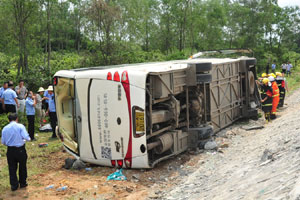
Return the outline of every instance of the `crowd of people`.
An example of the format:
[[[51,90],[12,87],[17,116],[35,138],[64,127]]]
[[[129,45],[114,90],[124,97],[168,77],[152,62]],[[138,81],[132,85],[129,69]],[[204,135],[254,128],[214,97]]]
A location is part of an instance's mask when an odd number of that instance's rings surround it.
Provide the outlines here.
[[[40,128],[42,126],[46,115],[49,115],[52,129],[53,133],[51,138],[56,138],[55,129],[57,122],[55,103],[54,99],[53,86],[49,85],[47,91],[42,87],[35,93],[32,91],[27,89],[24,84],[24,80],[20,80],[18,85],[14,87],[13,81],[4,82],[2,87],[0,89],[0,114],[5,113],[17,113],[20,115],[26,114],[28,123],[28,132],[31,140],[35,140],[34,134],[35,130],[34,129],[35,119],[37,116],[38,122],[39,120]]]
[[[287,82],[285,77],[287,77],[291,75],[291,71],[293,67],[293,66],[290,61],[282,64],[280,68],[281,68],[281,72],[277,71],[276,73],[277,68],[275,62],[272,63],[271,67],[272,73],[268,73],[269,69],[267,66],[267,73],[262,73],[261,77],[259,78],[257,82],[260,86],[261,101],[262,105],[262,110],[264,111],[266,120],[269,121],[273,119],[276,119],[276,112],[278,108],[283,107],[284,103],[284,100],[286,91],[288,91],[288,87]]]
[[[8,113],[9,124],[4,127],[2,131],[1,143],[7,146],[7,158],[11,190],[14,191],[20,188],[27,187],[27,154],[25,146],[25,141],[31,141],[35,140],[35,117],[38,117],[40,126],[43,126],[45,116],[49,115],[52,129],[52,138],[56,138],[55,129],[57,122],[54,93],[52,84],[48,88],[46,91],[41,86],[38,91],[35,93],[24,86],[24,81],[20,80],[18,85],[15,88],[12,81],[4,82],[2,87],[0,89],[0,114]],[[18,122],[18,116],[24,115],[26,114],[28,122],[28,126],[27,131],[24,125]],[[17,170],[19,167],[19,179],[17,176]]]
[[[281,73],[286,76],[287,76],[287,77],[291,75],[291,71],[293,67],[293,66],[290,61],[286,63],[283,63],[281,66]],[[276,74],[275,73],[277,67],[275,63],[276,62],[273,62],[271,67],[272,69],[272,73]]]
[[[269,73],[271,74],[263,73],[261,76],[257,81],[257,82],[260,86],[260,93],[261,97],[262,109],[264,111],[265,117],[266,120],[269,121],[273,119],[276,119],[276,112],[278,108],[283,107],[286,91],[288,91],[288,87],[287,82],[284,76],[286,74],[281,72],[280,72],[277,72],[273,73]]]

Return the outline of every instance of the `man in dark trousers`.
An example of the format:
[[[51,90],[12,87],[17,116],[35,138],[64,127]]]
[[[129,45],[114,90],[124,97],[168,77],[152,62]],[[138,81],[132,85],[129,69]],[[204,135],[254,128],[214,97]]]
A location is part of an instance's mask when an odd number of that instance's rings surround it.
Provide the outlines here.
[[[18,123],[18,117],[16,113],[10,113],[8,117],[10,123],[3,128],[2,132],[2,136],[1,143],[7,146],[7,160],[8,164],[10,181],[11,189],[13,192],[19,188],[23,188],[27,186],[27,166],[26,168],[27,160],[27,155],[25,147],[25,141],[30,141],[30,138],[28,134],[24,125]],[[19,181],[16,173],[19,166]]]
[[[34,136],[34,132],[35,114],[36,100],[35,96],[34,96],[32,91],[30,91],[26,99],[25,103],[27,119],[28,119],[28,129],[29,135],[31,139],[31,140],[35,140]]]
[[[53,130],[52,138],[57,138],[55,131],[57,123],[57,119],[55,103],[55,97],[53,91],[53,86],[49,86],[47,90],[49,95],[48,100],[48,109],[47,113],[49,114],[51,124],[52,132]]]

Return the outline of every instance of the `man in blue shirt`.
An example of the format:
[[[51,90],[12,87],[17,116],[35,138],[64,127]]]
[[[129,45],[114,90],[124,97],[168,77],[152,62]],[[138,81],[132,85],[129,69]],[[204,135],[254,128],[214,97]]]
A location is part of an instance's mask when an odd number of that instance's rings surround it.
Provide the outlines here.
[[[49,86],[47,90],[50,97],[48,97],[48,109],[47,113],[49,114],[51,124],[52,132],[53,130],[52,138],[57,138],[55,131],[57,123],[57,119],[55,103],[55,97],[53,91],[53,86]]]
[[[31,139],[31,140],[35,140],[34,135],[34,129],[35,113],[36,99],[34,95],[33,97],[33,93],[34,92],[30,91],[27,98],[26,99],[25,103],[27,119],[28,121],[28,129],[29,135]]]
[[[4,92],[8,87],[8,82],[4,82],[3,87],[0,88],[0,114],[2,114],[4,112],[2,104],[2,96]]]
[[[13,83],[11,82],[8,83],[8,88],[6,89],[2,95],[2,106],[6,113],[11,112],[16,113],[16,104],[18,108],[19,106],[19,102],[18,104],[17,96],[16,92],[12,89],[13,87]]]
[[[11,190],[14,191],[18,189],[20,184],[20,188],[23,188],[27,186],[27,169],[26,165],[27,161],[27,155],[25,147],[25,141],[30,141],[30,138],[28,134],[24,125],[17,123],[18,118],[16,113],[10,113],[8,117],[10,123],[3,128],[2,132],[2,136],[1,143],[7,146],[7,159],[9,171]],[[19,181],[16,173],[17,170],[19,164]]]
[[[49,100],[48,100],[50,97],[50,93],[49,95],[48,90],[45,91],[43,96],[46,98],[44,98],[45,104],[44,103],[45,107],[46,112],[48,110],[48,106]],[[48,89],[50,86],[52,85],[48,85]]]
[[[274,73],[275,75],[276,65],[273,61],[272,68],[272,73]]]
[[[287,67],[287,76],[290,76],[291,72],[291,68],[293,67],[291,63],[292,62],[288,62]]]

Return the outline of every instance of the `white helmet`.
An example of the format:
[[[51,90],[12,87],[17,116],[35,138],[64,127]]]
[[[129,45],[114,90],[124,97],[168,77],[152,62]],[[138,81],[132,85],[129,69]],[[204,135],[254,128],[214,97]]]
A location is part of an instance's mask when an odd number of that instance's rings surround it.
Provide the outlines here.
[[[275,80],[275,78],[273,76],[269,76],[268,78],[270,82],[276,81]]]

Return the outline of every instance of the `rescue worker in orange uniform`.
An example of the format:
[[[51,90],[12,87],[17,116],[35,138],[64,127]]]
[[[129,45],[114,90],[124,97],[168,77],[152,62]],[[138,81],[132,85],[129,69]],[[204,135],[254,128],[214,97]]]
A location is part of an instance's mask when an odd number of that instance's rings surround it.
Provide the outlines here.
[[[264,78],[262,79],[261,90],[261,94],[262,110],[264,111],[265,115],[265,119],[268,121],[270,121],[271,111],[272,110],[273,90],[271,86],[271,84],[268,78]]]
[[[272,107],[271,114],[270,118],[272,119],[276,119],[276,113],[277,107],[279,103],[280,98],[279,97],[280,93],[279,95],[279,89],[275,80],[274,76],[271,76],[268,78],[271,83],[272,89],[273,91],[272,96],[273,94],[272,98],[273,96]]]

